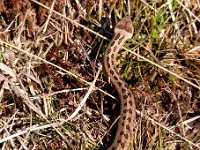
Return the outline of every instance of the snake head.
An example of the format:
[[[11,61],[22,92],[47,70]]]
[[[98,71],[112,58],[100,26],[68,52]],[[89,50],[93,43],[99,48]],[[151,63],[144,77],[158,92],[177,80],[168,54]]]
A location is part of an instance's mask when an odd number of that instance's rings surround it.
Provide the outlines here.
[[[127,38],[131,38],[133,35],[134,30],[131,19],[130,20],[130,16],[127,16],[123,18],[116,24],[114,31],[115,33],[124,32],[125,35],[126,33]]]

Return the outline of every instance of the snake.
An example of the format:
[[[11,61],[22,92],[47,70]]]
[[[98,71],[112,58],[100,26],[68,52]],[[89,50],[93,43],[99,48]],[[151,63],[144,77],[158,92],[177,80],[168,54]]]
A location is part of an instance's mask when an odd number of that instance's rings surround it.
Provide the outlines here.
[[[123,18],[115,25],[113,38],[111,40],[108,46],[104,55],[103,62],[104,75],[109,77],[111,83],[114,88],[117,92],[119,97],[120,103],[120,115],[117,126],[117,130],[113,141],[111,145],[107,150],[126,150],[130,149],[132,136],[133,138],[134,123],[136,119],[136,113],[135,102],[132,91],[131,90],[128,85],[120,75],[116,68],[116,63],[117,54],[124,44],[126,40],[130,39],[133,35],[134,30],[130,16],[126,16]]]

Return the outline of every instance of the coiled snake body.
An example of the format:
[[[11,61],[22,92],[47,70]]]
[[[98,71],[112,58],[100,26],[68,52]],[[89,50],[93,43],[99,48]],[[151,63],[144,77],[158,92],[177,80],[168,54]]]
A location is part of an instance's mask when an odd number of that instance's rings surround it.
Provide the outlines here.
[[[120,101],[120,118],[119,118],[117,131],[113,142],[111,146],[107,149],[110,150],[126,150],[128,149],[130,145],[131,137],[133,134],[133,128],[136,115],[135,108],[135,103],[133,95],[127,84],[122,78],[119,74],[116,69],[115,62],[117,55],[120,49],[123,45],[126,40],[132,37],[133,33],[133,28],[132,23],[129,17],[127,16],[117,23],[114,30],[114,35],[106,51],[104,58],[103,63],[105,74],[107,76],[109,76],[111,82],[114,87],[118,93]]]

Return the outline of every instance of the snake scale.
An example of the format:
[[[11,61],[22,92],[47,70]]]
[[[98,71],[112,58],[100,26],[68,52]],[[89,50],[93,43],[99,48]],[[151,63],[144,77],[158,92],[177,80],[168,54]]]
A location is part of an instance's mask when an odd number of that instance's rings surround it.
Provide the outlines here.
[[[133,134],[133,128],[136,115],[135,101],[133,95],[126,82],[121,77],[116,69],[116,67],[115,63],[117,55],[119,51],[127,39],[131,38],[134,30],[129,16],[127,16],[123,18],[116,24],[114,31],[114,35],[111,41],[110,42],[108,47],[104,56],[103,64],[104,70],[105,75],[109,77],[111,83],[114,87],[118,94],[120,101],[120,117],[118,121],[118,125],[115,137],[112,144],[108,149],[109,150],[125,150],[129,149],[131,141],[131,138]]]

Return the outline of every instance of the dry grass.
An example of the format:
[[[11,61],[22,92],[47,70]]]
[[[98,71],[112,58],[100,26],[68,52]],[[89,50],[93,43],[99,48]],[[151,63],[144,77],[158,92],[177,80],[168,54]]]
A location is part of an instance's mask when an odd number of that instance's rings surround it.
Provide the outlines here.
[[[112,36],[112,28],[121,17],[127,14],[131,15],[135,32],[133,38],[125,44],[125,50],[119,54],[119,65],[121,74],[129,84],[135,96],[137,109],[137,120],[133,142],[136,149],[200,149],[200,106],[199,102],[200,96],[200,32],[200,4],[198,0],[177,0],[161,2],[157,1],[148,2],[143,0],[134,3],[122,1],[115,2],[97,1],[67,1],[59,0],[55,1],[17,0],[6,1],[0,0],[0,99],[0,149],[104,149],[109,146],[114,135],[116,121],[119,111],[119,102],[116,94],[104,77],[100,65],[109,40]]]

